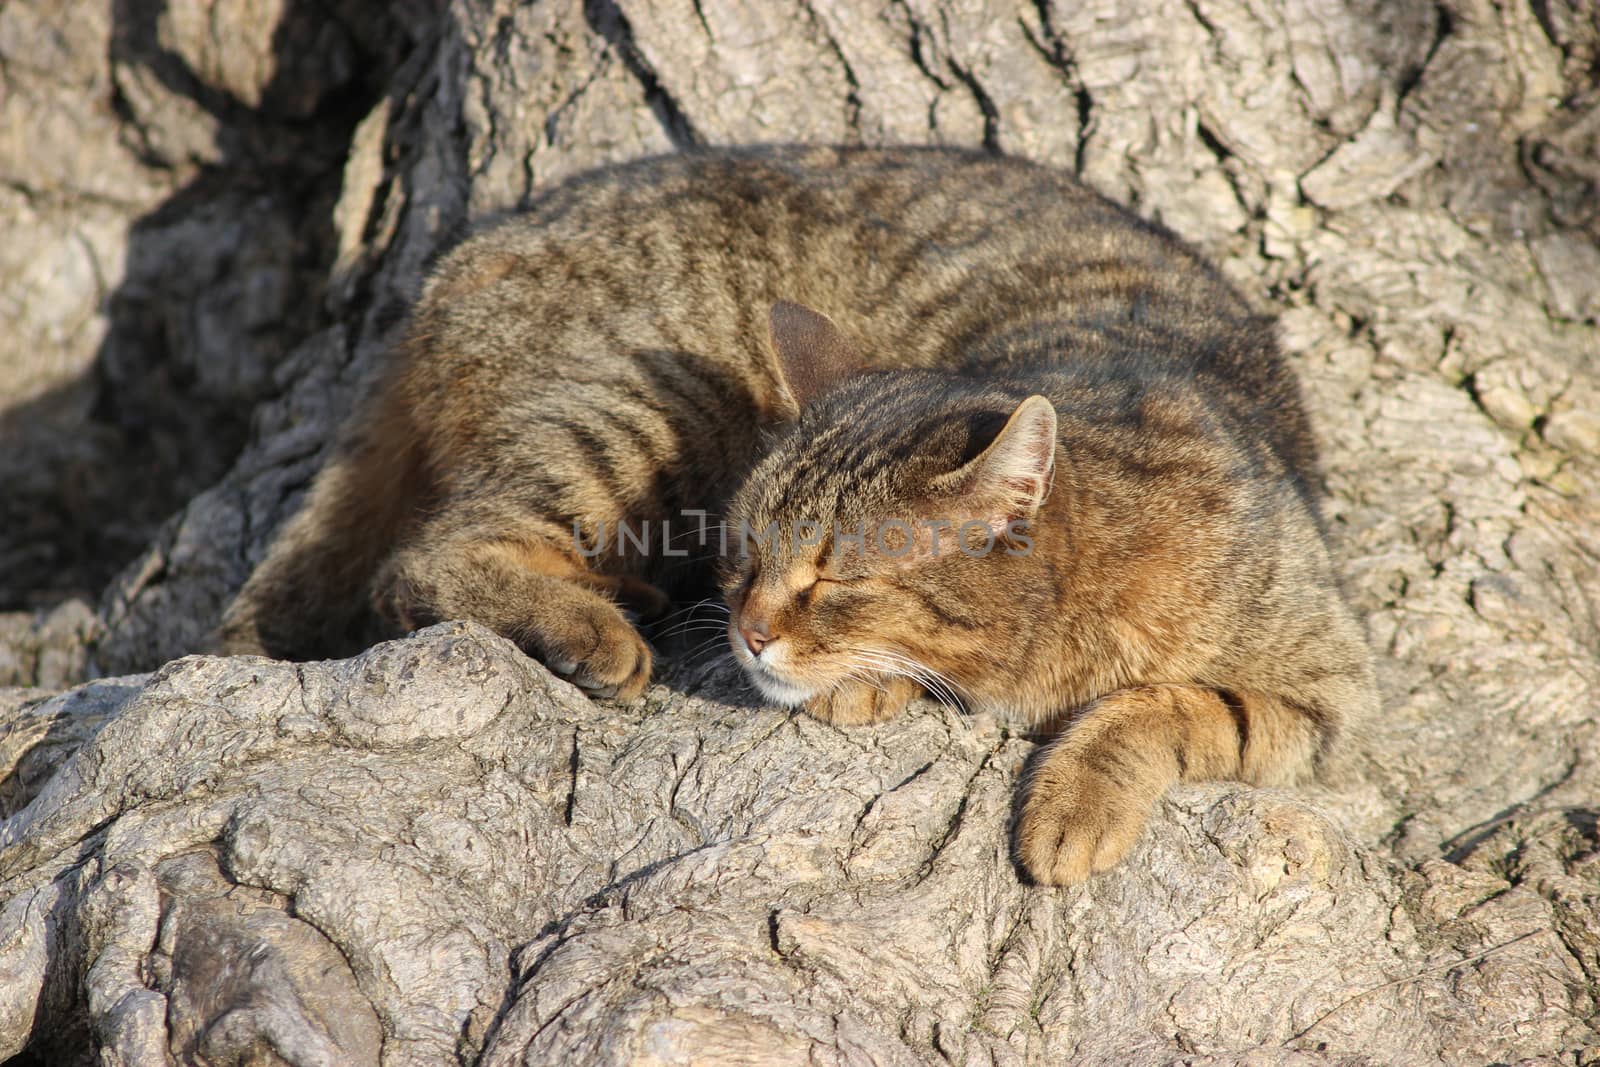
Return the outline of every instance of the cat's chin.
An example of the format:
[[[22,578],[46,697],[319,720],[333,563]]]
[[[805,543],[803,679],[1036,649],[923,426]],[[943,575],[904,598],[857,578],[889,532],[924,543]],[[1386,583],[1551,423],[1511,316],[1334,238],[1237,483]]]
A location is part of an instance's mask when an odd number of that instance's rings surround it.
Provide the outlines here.
[[[800,686],[779,677],[763,666],[752,661],[743,664],[746,674],[764,698],[783,707],[798,707],[816,694],[814,689]]]

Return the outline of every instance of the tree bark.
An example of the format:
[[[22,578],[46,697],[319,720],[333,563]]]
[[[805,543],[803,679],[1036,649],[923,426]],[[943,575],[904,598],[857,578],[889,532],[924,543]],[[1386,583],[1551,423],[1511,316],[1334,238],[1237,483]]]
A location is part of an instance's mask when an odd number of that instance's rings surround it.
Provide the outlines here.
[[[720,0],[404,3],[131,1],[57,6],[20,0],[0,8],[0,203],[7,404],[0,414],[0,601],[37,610],[0,615],[0,681],[50,687],[0,691],[0,1054],[50,1064],[824,1063],[1600,1063],[1600,279],[1600,15],[1580,0],[1204,0],[1069,4],[974,0],[759,4]],[[481,627],[447,623],[339,663],[188,657],[304,491],[437,250],[463,227],[591,166],[697,145],[789,140],[982,145],[1059,165],[1200,244],[1281,327],[1325,447],[1330,518],[1346,580],[1379,655],[1386,709],[1336,785],[1285,792],[1222,784],[1175,788],[1126,865],[1073,891],[1025,885],[1009,857],[1008,821],[1031,738],[923,703],[886,725],[843,730],[750,704],[726,666],[671,665],[638,706],[593,703]]]

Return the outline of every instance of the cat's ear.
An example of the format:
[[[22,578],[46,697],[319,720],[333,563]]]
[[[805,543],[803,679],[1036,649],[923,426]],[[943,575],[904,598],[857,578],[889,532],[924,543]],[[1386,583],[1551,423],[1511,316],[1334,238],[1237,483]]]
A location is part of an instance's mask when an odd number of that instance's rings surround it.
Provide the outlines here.
[[[799,407],[803,408],[842,381],[860,372],[863,364],[854,347],[834,322],[824,314],[801,304],[781,299],[772,306],[769,316],[770,336],[784,385]]]
[[[957,498],[955,507],[988,523],[996,534],[1003,534],[1010,523],[1031,518],[1050,491],[1054,476],[1057,440],[1057,416],[1053,404],[1041,394],[1028,397],[1016,407],[1001,430],[983,451],[958,469],[937,479],[933,487],[938,495]]]

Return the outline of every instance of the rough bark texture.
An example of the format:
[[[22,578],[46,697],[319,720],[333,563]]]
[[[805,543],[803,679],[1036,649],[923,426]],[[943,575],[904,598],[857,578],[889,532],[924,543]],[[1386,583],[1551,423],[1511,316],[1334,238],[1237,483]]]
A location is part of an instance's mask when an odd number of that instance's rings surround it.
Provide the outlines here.
[[[0,682],[77,690],[0,690],[0,1053],[35,1063],[499,1064],[573,1062],[1600,1063],[1600,372],[1600,14],[1581,0],[1119,0],[1078,5],[980,0],[775,4],[710,0],[424,3],[15,0],[0,7],[0,376],[0,607],[0,666]],[[587,166],[692,144],[764,140],[979,143],[1058,164],[1199,242],[1281,323],[1326,446],[1331,509],[1352,597],[1369,619],[1388,707],[1341,787],[1282,793],[1219,785],[1175,790],[1127,865],[1072,892],[1024,886],[1008,858],[1007,824],[1029,739],[925,705],[887,726],[842,730],[751,706],[725,668],[675,668],[636,706],[595,705],[481,628],[448,624],[341,663],[171,658],[191,651],[300,496],[436,248],[461,226]]]

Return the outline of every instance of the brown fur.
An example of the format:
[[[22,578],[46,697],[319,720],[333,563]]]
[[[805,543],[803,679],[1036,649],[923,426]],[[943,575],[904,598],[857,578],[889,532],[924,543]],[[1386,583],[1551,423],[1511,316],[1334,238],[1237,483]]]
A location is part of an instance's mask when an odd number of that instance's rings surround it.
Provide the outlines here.
[[[1059,732],[1030,776],[1015,832],[1019,862],[1038,881],[1070,884],[1114,863],[1134,844],[1160,792],[1180,778],[1289,782],[1317,769],[1347,729],[1377,708],[1363,632],[1341,601],[1317,515],[1315,443],[1272,331],[1192,250],[1057,173],[1021,162],[956,151],[789,148],[673,156],[595,173],[551,190],[525,213],[469,239],[442,261],[417,305],[406,343],[309,498],[224,618],[225,647],[299,657],[350,651],[375,633],[367,604],[392,632],[451,617],[483,621],[598,695],[637,696],[650,679],[651,651],[628,617],[655,613],[697,568],[653,549],[584,555],[603,529],[704,509],[738,530],[811,521],[831,531],[906,521],[912,534],[859,548],[836,536],[805,545],[783,537],[721,561],[733,651],[765,694],[841,726],[884,720],[923,691]],[[996,549],[978,558],[954,551],[919,524],[937,518],[991,533]]]

